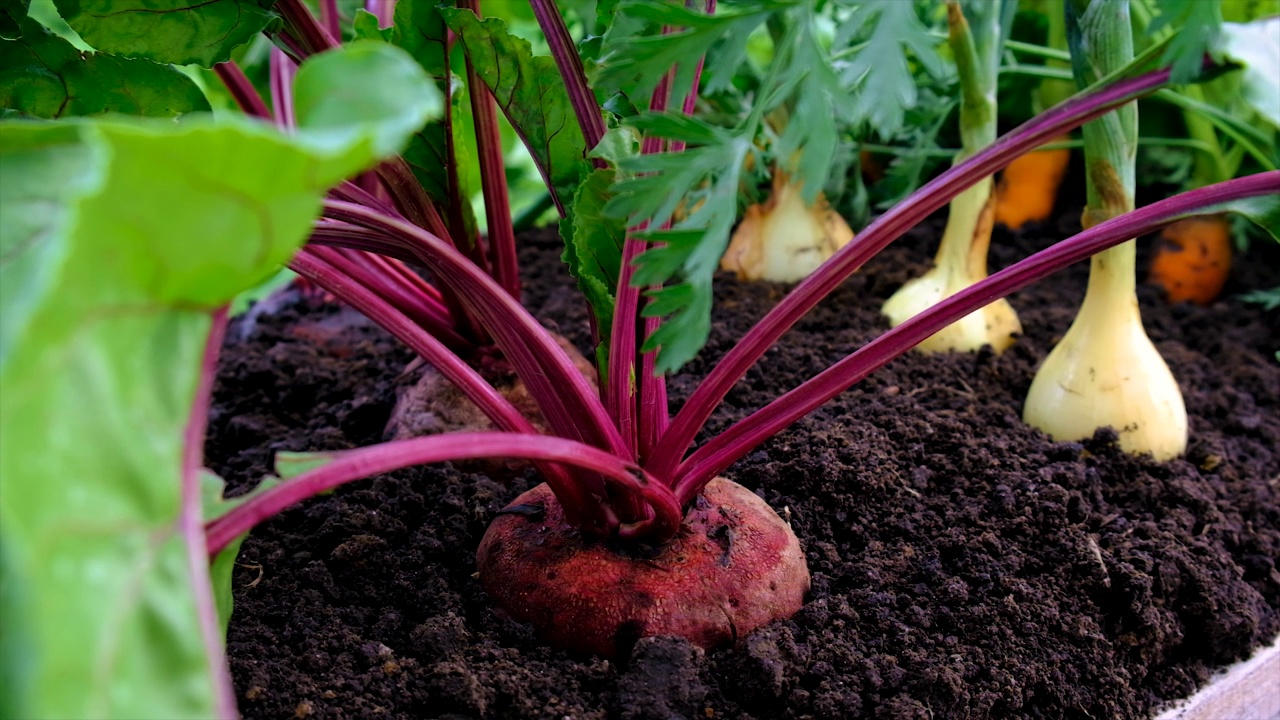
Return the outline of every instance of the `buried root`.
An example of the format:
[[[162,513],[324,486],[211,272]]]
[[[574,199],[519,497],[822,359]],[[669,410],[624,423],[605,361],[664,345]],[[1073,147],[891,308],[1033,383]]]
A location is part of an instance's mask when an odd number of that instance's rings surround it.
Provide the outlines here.
[[[489,528],[476,553],[481,583],[500,608],[514,620],[531,624],[548,643],[571,651],[611,658],[628,654],[637,640],[649,636],[676,635],[704,648],[727,644],[771,621],[788,618],[801,608],[811,580],[799,542],[789,526],[753,492],[724,478],[715,478],[687,512],[679,534],[664,545],[620,547],[617,543],[589,538],[565,521],[562,509],[545,483],[516,498]]]

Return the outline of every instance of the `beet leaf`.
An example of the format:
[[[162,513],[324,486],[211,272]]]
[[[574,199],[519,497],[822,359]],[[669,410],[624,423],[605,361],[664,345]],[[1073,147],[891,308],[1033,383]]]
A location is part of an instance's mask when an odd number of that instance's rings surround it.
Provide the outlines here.
[[[446,22],[457,35],[477,73],[492,93],[499,107],[524,142],[543,176],[562,215],[587,169],[585,142],[566,89],[553,58],[533,55],[529,42],[511,34],[500,18],[479,19],[471,11],[442,9]]]
[[[23,219],[0,226],[1,343],[0,354],[0,529],[5,555],[0,587],[39,602],[3,605],[5,628],[24,626],[23,678],[2,677],[1,697],[30,717],[230,717],[235,710],[222,655],[203,536],[198,471],[212,370],[225,313],[217,310],[241,291],[271,276],[305,239],[329,186],[401,148],[412,132],[441,107],[435,88],[405,53],[377,43],[319,56],[298,71],[301,89],[343,78],[345,108],[318,97],[305,102],[296,136],[235,116],[170,121],[117,119],[61,123],[0,122],[0,216]],[[381,80],[397,79],[393,94]]]
[[[29,0],[15,0],[0,4],[0,39],[10,40],[20,38],[23,33],[21,26],[22,22],[27,16],[29,8]]]
[[[179,2],[169,0],[54,0],[59,12],[69,25],[91,46],[99,51],[126,57],[141,57],[165,63],[210,65],[228,60],[232,49],[247,42],[260,31],[272,31],[280,26],[280,18],[271,10],[272,0],[219,0],[215,2]]]
[[[173,66],[140,59],[132,60],[99,53],[84,54],[31,18],[21,20],[22,35],[18,40],[0,41],[0,107],[41,118],[52,118],[118,113],[143,116],[172,117],[195,111],[209,111],[209,104],[198,86]]]

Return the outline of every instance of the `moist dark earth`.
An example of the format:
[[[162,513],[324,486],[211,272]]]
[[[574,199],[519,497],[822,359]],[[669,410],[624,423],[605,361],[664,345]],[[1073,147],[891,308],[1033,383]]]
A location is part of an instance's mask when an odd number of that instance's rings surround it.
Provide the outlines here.
[[[421,467],[357,483],[293,509],[255,530],[240,552],[228,649],[241,711],[249,718],[857,718],[1146,718],[1280,631],[1280,315],[1239,301],[1240,292],[1280,284],[1280,249],[1261,245],[1238,261],[1223,299],[1209,308],[1164,305],[1154,288],[1139,289],[1146,326],[1184,390],[1192,427],[1186,458],[1160,464],[1120,453],[1109,430],[1083,443],[1052,442],[1018,419],[1034,368],[1068,326],[1083,293],[1086,263],[1010,297],[1027,331],[1009,352],[902,357],[734,465],[726,475],[759,493],[792,523],[814,574],[811,596],[800,614],[745,637],[735,647],[705,652],[675,638],[644,639],[619,662],[572,656],[540,645],[531,630],[498,616],[475,578],[474,551],[494,513],[537,480],[528,469],[493,477],[473,468]],[[271,471],[275,452],[344,449],[379,442],[411,353],[379,330],[322,298],[292,292],[234,324],[221,363],[206,459],[240,493]],[[925,270],[942,226],[936,217],[872,261],[799,324],[731,393],[707,430],[715,433],[853,350],[886,328],[877,308],[901,283]],[[583,307],[560,265],[553,234],[524,236],[525,303],[538,318],[588,351],[589,334]],[[786,292],[785,286],[740,283],[719,277],[712,337],[703,354],[670,383],[673,410],[746,329]],[[1079,228],[1067,218],[1017,234],[997,229],[992,266],[1004,266]]]

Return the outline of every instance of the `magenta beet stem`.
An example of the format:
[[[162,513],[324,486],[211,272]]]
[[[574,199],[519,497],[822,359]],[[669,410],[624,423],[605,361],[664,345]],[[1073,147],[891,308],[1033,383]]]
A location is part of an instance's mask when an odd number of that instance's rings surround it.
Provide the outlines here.
[[[349,482],[407,467],[429,463],[486,458],[519,458],[558,463],[578,467],[604,478],[607,482],[643,497],[653,510],[651,519],[619,529],[622,537],[649,533],[661,539],[671,537],[678,530],[682,517],[680,505],[668,487],[652,478],[635,465],[602,450],[563,438],[515,433],[486,432],[482,433],[455,433],[385,443],[367,448],[335,453],[327,464],[284,482],[254,497],[206,527],[208,550],[214,554],[262,521],[301,501]]]
[[[201,479],[203,467],[203,451],[218,357],[228,322],[227,307],[214,311],[204,351],[192,409],[184,433],[181,486],[181,505],[178,525],[186,546],[188,568],[202,640],[208,660],[216,715],[221,720],[235,720],[238,716],[235,697],[210,576],[209,559],[222,548],[207,548],[203,517]]]

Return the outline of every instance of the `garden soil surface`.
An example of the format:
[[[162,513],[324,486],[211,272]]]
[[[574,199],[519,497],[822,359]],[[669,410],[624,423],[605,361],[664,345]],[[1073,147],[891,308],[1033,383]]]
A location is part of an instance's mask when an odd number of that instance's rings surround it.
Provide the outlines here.
[[[762,495],[796,529],[814,576],[810,598],[799,614],[741,639],[736,647],[704,651],[675,638],[644,639],[617,662],[569,655],[541,645],[532,631],[497,614],[474,575],[476,546],[496,511],[538,479],[529,471],[423,466],[356,483],[290,510],[254,531],[239,554],[228,648],[240,709],[247,718],[875,718],[1142,718],[1198,687],[1215,671],[1280,633],[1280,314],[1240,302],[1237,293],[1280,284],[1280,250],[1262,246],[1238,262],[1224,299],[1209,307],[1165,306],[1153,288],[1140,289],[1146,327],[1185,391],[1192,436],[1186,458],[1161,464],[1119,453],[1110,430],[1081,443],[1053,442],[1020,422],[1020,409],[1036,366],[1066,329],[1082,296],[1087,262],[1010,298],[1027,330],[1010,351],[900,358],[754,452],[725,474]],[[293,291],[235,321],[222,358],[206,460],[239,494],[271,471],[275,452],[344,449],[379,442],[412,354],[370,324],[320,297]],[[942,225],[936,217],[866,266],[805,319],[733,390],[707,430],[716,433],[886,329],[877,308],[900,284],[924,271]],[[561,267],[553,234],[525,236],[526,305],[545,323],[589,351],[589,332],[582,304]],[[670,383],[673,407],[787,288],[720,277],[711,340],[701,355]],[[992,265],[1003,266],[1079,228],[1070,217],[1017,235],[997,229]]]

